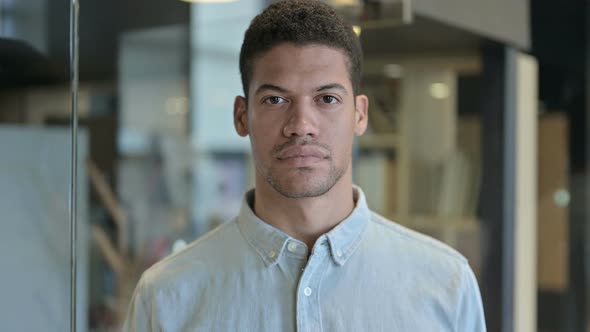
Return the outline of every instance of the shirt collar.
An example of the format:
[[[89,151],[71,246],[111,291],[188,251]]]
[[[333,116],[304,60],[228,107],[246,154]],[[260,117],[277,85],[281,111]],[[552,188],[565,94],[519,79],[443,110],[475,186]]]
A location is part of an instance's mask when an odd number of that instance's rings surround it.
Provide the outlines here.
[[[251,207],[254,200],[254,188],[246,193],[242,202],[238,219],[238,225],[245,238],[261,257],[267,266],[271,266],[277,263],[283,253],[288,241],[294,239],[285,233],[260,219],[254,213]],[[333,260],[339,266],[343,265],[354,252],[358,246],[370,217],[370,211],[368,208],[364,194],[359,187],[355,186],[353,188],[354,197],[356,202],[355,207],[350,215],[327,233],[321,236],[316,243],[316,247],[323,241],[327,241],[329,244],[330,253]]]
[[[350,215],[326,234],[327,239],[330,244],[330,249],[332,257],[336,264],[341,266],[346,262],[358,247],[369,220],[370,216],[370,211],[367,205],[365,195],[359,187],[354,186],[353,190],[356,203],[355,207]]]

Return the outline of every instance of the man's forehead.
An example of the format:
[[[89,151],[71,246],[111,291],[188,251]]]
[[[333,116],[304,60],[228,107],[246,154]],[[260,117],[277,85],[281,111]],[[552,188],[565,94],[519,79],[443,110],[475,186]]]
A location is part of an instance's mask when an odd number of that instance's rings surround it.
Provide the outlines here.
[[[318,89],[332,84],[334,88],[340,86],[348,88],[350,85],[349,70],[346,55],[339,50],[328,46],[314,44],[309,45],[281,44],[274,47],[256,59],[254,63],[251,88],[256,91],[263,85],[272,85],[288,89],[288,84],[305,85],[310,89]]]
[[[298,44],[290,42],[284,42],[276,45],[258,55],[255,60],[256,62],[262,59],[277,58],[298,58],[304,60],[316,58],[321,55],[327,57],[341,58],[344,62],[348,62],[348,57],[345,51],[341,49],[327,45],[318,43],[312,43]]]

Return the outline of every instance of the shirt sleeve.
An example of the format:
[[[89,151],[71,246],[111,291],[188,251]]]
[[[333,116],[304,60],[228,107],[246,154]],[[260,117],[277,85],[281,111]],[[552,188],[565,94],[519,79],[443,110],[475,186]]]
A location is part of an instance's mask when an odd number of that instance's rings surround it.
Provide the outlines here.
[[[150,317],[149,312],[149,308],[146,304],[146,290],[143,278],[141,278],[136,287],[129,305],[125,322],[122,328],[123,332],[149,332],[153,331],[152,327],[150,323],[153,317]]]
[[[456,320],[455,331],[460,332],[466,331],[481,332],[485,332],[486,328],[482,302],[479,288],[475,277],[471,269],[467,263],[463,273],[463,280],[461,288],[461,296],[459,300],[459,305]]]

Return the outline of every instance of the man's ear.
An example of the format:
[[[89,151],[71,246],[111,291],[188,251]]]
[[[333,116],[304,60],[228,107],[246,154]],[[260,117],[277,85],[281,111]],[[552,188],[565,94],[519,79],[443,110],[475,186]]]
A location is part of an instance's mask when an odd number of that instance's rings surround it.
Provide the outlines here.
[[[248,121],[247,102],[245,98],[241,96],[236,96],[234,103],[234,110],[233,114],[234,120],[234,124],[236,131],[240,136],[244,137],[249,134],[248,125]]]
[[[355,98],[356,102],[355,111],[355,126],[354,131],[357,136],[363,135],[366,130],[368,122],[368,105],[369,103],[367,95],[357,95]]]

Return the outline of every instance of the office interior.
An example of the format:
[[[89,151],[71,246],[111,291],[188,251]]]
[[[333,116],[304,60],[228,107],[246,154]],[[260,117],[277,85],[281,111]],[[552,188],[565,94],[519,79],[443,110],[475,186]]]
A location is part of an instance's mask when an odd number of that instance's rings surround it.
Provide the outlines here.
[[[244,192],[253,186],[254,176],[248,140],[234,133],[232,114],[234,97],[242,93],[237,62],[243,34],[251,19],[272,0],[200,1],[140,0],[0,0],[0,210],[2,214],[0,225],[0,331],[67,331],[75,314],[77,331],[118,331],[137,280],[145,269],[236,215]],[[326,0],[355,28],[365,53],[362,90],[370,99],[368,132],[356,140],[353,155],[354,182],[364,189],[370,208],[392,220],[445,242],[467,257],[480,285],[488,331],[588,331],[590,214],[589,141],[590,116],[589,4],[580,0],[557,3],[546,0]],[[70,193],[76,193],[76,242],[77,258],[75,308],[70,310],[71,279]],[[72,11],[78,6],[79,67],[72,64]],[[77,79],[77,125],[72,122],[73,80]],[[77,181],[73,187],[71,160],[75,157]],[[72,149],[72,132],[78,148]]]

